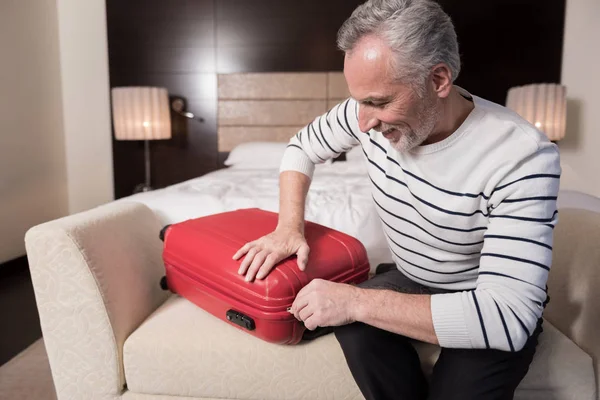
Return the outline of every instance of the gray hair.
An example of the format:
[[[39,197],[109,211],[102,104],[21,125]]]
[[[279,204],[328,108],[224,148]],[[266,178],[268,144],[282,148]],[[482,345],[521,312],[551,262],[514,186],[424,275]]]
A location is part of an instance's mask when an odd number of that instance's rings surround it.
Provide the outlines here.
[[[392,66],[398,74],[396,78],[412,85],[417,89],[421,89],[432,67],[440,63],[444,63],[450,67],[453,82],[458,76],[460,71],[460,60],[457,36],[452,22],[449,16],[444,12],[439,4],[432,0],[369,0],[356,8],[352,14],[344,23],[338,33],[337,43],[339,48],[346,53],[351,52],[359,40],[368,35],[373,34],[385,40],[395,55]]]

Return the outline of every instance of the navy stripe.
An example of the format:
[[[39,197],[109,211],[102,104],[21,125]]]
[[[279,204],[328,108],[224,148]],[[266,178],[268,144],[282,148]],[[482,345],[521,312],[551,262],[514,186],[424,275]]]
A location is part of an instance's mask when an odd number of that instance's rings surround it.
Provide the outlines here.
[[[520,238],[516,237],[500,235],[484,235],[484,239],[502,239],[507,240],[520,241],[530,243],[552,250],[552,246],[550,246],[544,243],[524,238]]]
[[[525,263],[537,266],[546,270],[549,271],[549,267],[543,264],[533,261],[526,259],[511,256],[494,253],[481,253],[481,257],[491,257],[507,259],[509,260],[522,262]]]
[[[494,302],[496,306],[499,313],[502,324],[504,328],[511,352],[515,351],[506,322],[499,306],[495,300],[494,301]]]
[[[441,282],[428,280],[417,276],[407,271],[401,265],[397,264],[398,268],[402,271],[401,272],[414,278],[422,281],[434,284],[443,285],[447,285],[449,284],[461,282],[462,281],[450,282]]]
[[[408,249],[398,243],[389,235],[388,235],[386,231],[385,235],[389,240],[397,246],[401,248],[401,249],[417,255],[428,259],[429,260],[441,263],[445,262],[431,257],[427,256],[424,254],[422,254],[413,250]],[[388,223],[383,220],[381,220],[387,227],[398,233],[403,236],[405,236],[411,239],[416,240],[418,240],[411,236],[398,231],[391,227]]]
[[[400,248],[406,251],[420,256],[439,263],[444,263],[444,261],[436,259],[432,257],[426,255],[407,248],[401,245],[395,241],[386,233],[386,235],[390,241]],[[403,236],[407,237],[411,239],[416,240],[415,238],[409,235],[400,232],[395,230],[388,224],[385,221],[381,220],[384,224],[392,229],[396,232]]]
[[[328,118],[330,114],[333,109],[334,108],[330,109],[327,113],[325,117],[326,122],[329,128],[329,130],[333,132],[333,131],[330,124],[328,120]]]
[[[367,154],[363,151],[368,161],[383,173],[387,179],[395,182],[400,184],[408,189],[409,193],[416,199],[422,203],[428,206],[441,212],[453,215],[470,217],[475,215],[480,214],[487,218],[488,214],[480,210],[477,210],[471,213],[466,213],[458,212],[447,210],[431,203],[421,198],[413,193],[410,189],[407,184],[387,174],[385,170],[375,162],[368,158]]]
[[[342,128],[344,132],[345,132],[350,136],[357,140],[359,140],[358,137],[351,132],[348,132],[342,124],[336,111],[336,117],[338,125]]]
[[[511,182],[504,185],[498,186],[494,189],[490,195],[490,196],[494,194],[495,192],[503,189],[515,183],[517,183],[526,180],[541,178],[548,178],[559,179],[561,175],[551,174],[533,174],[521,178]]]
[[[444,275],[453,275],[471,271],[479,268],[479,265],[475,266],[476,267],[471,267],[468,269],[459,271],[451,272],[445,272],[432,270],[418,265],[406,260],[400,256],[392,249],[392,253],[398,258],[404,262],[422,270],[424,270],[433,273]]]
[[[548,286],[546,285],[545,291],[546,297],[544,301],[543,306],[545,308],[549,302],[550,300],[550,296],[548,294]]]
[[[539,197],[522,198],[518,199],[506,199],[502,200],[502,203],[512,203],[530,201],[538,201],[557,200],[557,196],[541,196]]]
[[[462,197],[477,198],[480,196],[487,200],[490,198],[482,192],[478,194],[468,193],[463,193],[455,192],[441,188],[431,183],[409,171],[408,171],[401,167],[399,163],[388,156],[387,159],[397,164],[401,168],[404,173],[421,182],[424,183],[433,188],[444,193],[456,196]]]
[[[526,332],[528,338],[531,334],[528,329],[522,321],[512,309],[513,308],[509,308],[512,313],[519,323],[525,332]]]
[[[441,192],[452,195],[462,197],[476,198],[480,196],[487,200],[489,200],[491,196],[494,192],[505,188],[515,183],[525,180],[540,178],[560,178],[560,175],[548,174],[539,174],[529,175],[504,185],[495,188],[490,195],[486,195],[482,192],[476,194],[474,193],[464,193],[447,190],[433,184],[409,171],[404,169],[397,160],[387,156],[387,151],[378,143],[371,138],[370,142],[380,149],[386,154],[386,158],[397,165],[404,173]],[[520,201],[519,199],[511,201],[514,202]]]
[[[378,143],[376,142],[371,138],[370,137],[370,142],[380,149],[382,151],[387,155],[387,150],[382,146]],[[393,159],[392,161],[394,161]]]
[[[384,211],[389,214],[410,224],[415,226],[432,237],[437,239],[445,243],[452,244],[458,246],[472,246],[473,243],[456,243],[448,241],[433,235],[413,222],[406,219],[393,214],[381,206],[373,199],[378,206]],[[400,235],[405,236],[425,245],[441,251],[447,251],[431,244],[401,232],[386,222],[381,217],[381,221],[389,228]],[[456,252],[460,254],[467,256],[472,256],[480,253],[476,251],[472,253],[464,253]],[[484,242],[477,242],[473,244],[479,244]]]
[[[549,227],[553,230],[554,230],[555,226],[550,224],[543,224],[548,227]]]
[[[443,275],[454,275],[474,270],[478,268],[480,267],[478,266],[472,267],[466,270],[453,272],[443,272],[431,270],[420,266],[408,261],[401,257],[395,252],[392,250],[393,254],[398,258],[404,262],[422,270],[433,273],[435,273]],[[427,281],[433,283],[448,284],[449,282],[444,283],[440,282]],[[411,275],[416,277],[419,279],[424,280],[426,280],[422,278],[414,275]],[[407,273],[409,272],[404,269],[402,270],[406,271]],[[461,281],[456,281],[459,282]]]
[[[309,127],[307,129],[307,133],[309,144],[309,146],[312,150],[312,141],[310,133],[310,124]],[[321,157],[313,150],[313,152],[317,158],[323,162],[324,162],[328,161],[326,160]]]
[[[307,133],[309,136],[310,138],[310,129],[312,128],[314,135],[318,141],[322,148],[323,146],[324,148],[323,144],[316,133],[316,131],[312,125],[314,124],[311,121],[308,126]]]
[[[390,212],[384,208],[373,198],[376,205],[383,211],[394,217],[412,225],[416,227],[426,233],[432,237],[441,241],[452,245],[463,246],[468,246],[479,245],[483,243],[483,241],[476,242],[472,243],[458,243],[445,240],[434,235],[415,223],[409,220],[394,214]],[[399,234],[413,239],[417,241],[426,245],[445,252],[447,250],[436,247],[428,243],[422,241],[414,237],[408,235],[396,229],[380,218],[383,223],[391,229]],[[464,255],[476,255],[480,254],[480,251],[469,253],[458,253]]]
[[[412,238],[415,240],[423,244],[438,250],[443,251],[445,250],[433,245],[420,240],[416,238]],[[403,233],[398,230],[394,228],[390,225],[385,222],[382,218],[379,219],[389,228],[395,232],[401,235],[405,235]],[[406,221],[411,223],[413,223],[409,221],[407,219]],[[415,223],[414,225],[418,227]],[[388,212],[385,210],[384,210],[384,211]]]
[[[479,318],[481,327],[483,334],[487,350],[488,349],[490,348],[486,330],[479,305],[479,304],[475,295],[474,291],[470,291],[473,298]]]
[[[370,138],[371,143],[386,153],[386,159],[397,165],[404,173],[421,182],[424,183],[433,188],[444,193],[456,196],[462,197],[477,198],[480,196],[489,201],[489,196],[487,196],[482,192],[477,194],[471,193],[464,193],[456,192],[441,188],[433,184],[411,172],[403,168],[398,161],[392,158],[387,155],[387,151],[378,143],[371,139]]]
[[[373,180],[369,175],[370,180],[377,189],[387,197],[407,206],[415,210],[424,220],[437,227],[450,230],[462,232],[473,232],[483,230],[487,230],[487,227],[479,227],[467,229],[457,228],[445,226],[437,224],[423,216],[413,205],[395,197],[383,191]]]
[[[370,137],[370,142],[373,144],[386,154],[386,159],[397,165],[404,173],[435,189],[444,193],[457,196],[464,197],[476,198],[480,196],[487,200],[490,198],[481,192],[477,194],[471,193],[464,193],[456,192],[444,189],[437,186],[420,177],[409,171],[404,169],[397,160],[392,158],[387,154],[387,150],[382,146],[371,138]]]
[[[340,105],[335,106],[331,111],[329,112],[334,111],[335,116],[338,126],[340,126],[345,133],[350,136],[353,137],[358,140],[358,138],[354,135],[346,130],[344,126],[342,125],[338,115],[338,113]],[[330,129],[333,131],[333,130],[329,124],[329,121],[327,121],[328,124]],[[330,113],[326,114],[329,115],[329,114]]]
[[[478,265],[474,267],[469,267],[468,269],[451,272],[445,272],[433,270],[430,270],[412,263],[404,259],[396,253],[391,249],[397,257],[408,263],[417,267],[434,273],[445,274],[454,274],[466,272],[479,268]],[[446,261],[438,260],[436,259],[415,251],[407,248],[399,244],[395,241],[386,233],[386,237],[397,246],[402,249],[409,252],[439,263],[446,263]],[[388,227],[389,225],[383,221]],[[409,235],[404,235],[407,236]]]
[[[343,148],[339,151],[337,151],[332,148],[327,141],[322,131],[321,124],[322,118],[319,118],[318,126],[317,124],[319,131],[323,140],[332,152],[338,155],[341,153],[341,152],[349,150],[341,146]]]
[[[547,218],[543,219],[526,217],[519,216],[505,215],[490,215],[489,218],[498,218],[509,219],[533,222],[545,223],[552,222],[557,214],[558,214],[558,210],[556,210],[551,218]]]
[[[349,101],[348,99],[344,107],[344,115],[345,121],[349,131],[352,132],[352,129],[349,123],[348,119],[347,112]]]
[[[305,150],[301,149],[303,148],[299,146],[294,144],[289,144],[287,145],[288,149],[290,147],[294,147],[299,149],[303,151]]]
[[[500,273],[488,271],[481,271],[480,270],[479,275],[486,275],[497,276],[511,279],[519,281],[535,287],[536,288],[542,291],[544,291],[544,289],[532,283],[512,276]]]
[[[461,274],[465,272],[473,271],[480,267],[479,266],[479,265],[460,271],[451,272],[447,272],[435,271],[418,265],[410,262],[401,257],[393,250],[392,249],[392,253],[401,260],[408,264],[412,265],[413,267],[421,269],[428,272],[432,272],[436,274],[445,275],[452,275]],[[440,282],[431,282],[434,283],[438,283],[447,285],[448,284],[453,282],[448,282],[444,283]],[[422,280],[426,280],[420,277],[416,277]],[[432,281],[427,281],[430,282]],[[462,281],[457,281],[460,282]]]

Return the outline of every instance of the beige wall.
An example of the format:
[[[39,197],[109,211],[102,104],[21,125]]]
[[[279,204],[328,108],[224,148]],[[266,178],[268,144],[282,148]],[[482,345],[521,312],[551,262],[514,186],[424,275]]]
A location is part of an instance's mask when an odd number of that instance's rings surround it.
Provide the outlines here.
[[[68,184],[69,213],[76,213],[110,201],[114,198],[110,112],[105,0],[57,0],[63,103],[63,121],[65,133],[66,161]]]
[[[24,254],[23,236],[26,230],[34,224],[68,214],[67,185],[62,117],[58,30],[55,0],[3,0],[0,4],[0,50],[2,55],[0,61],[0,263]]]
[[[600,64],[600,2],[596,0],[567,0],[562,76],[562,83],[567,86],[568,96],[567,125],[567,136],[559,145],[563,170],[560,188],[582,191],[600,197],[600,79],[598,71]]]
[[[33,225],[90,208],[111,201],[114,197],[113,184],[105,5],[104,0],[5,0],[0,3],[0,133],[0,263],[25,254],[23,239],[25,231]]]

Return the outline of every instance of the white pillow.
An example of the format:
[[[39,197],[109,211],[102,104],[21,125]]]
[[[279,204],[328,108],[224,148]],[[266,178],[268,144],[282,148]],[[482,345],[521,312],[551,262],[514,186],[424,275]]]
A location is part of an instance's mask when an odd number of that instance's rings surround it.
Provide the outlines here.
[[[287,142],[250,142],[243,143],[235,147],[229,154],[224,163],[226,166],[246,168],[262,168],[266,169],[275,168],[279,168],[281,164],[282,158],[288,144]]]

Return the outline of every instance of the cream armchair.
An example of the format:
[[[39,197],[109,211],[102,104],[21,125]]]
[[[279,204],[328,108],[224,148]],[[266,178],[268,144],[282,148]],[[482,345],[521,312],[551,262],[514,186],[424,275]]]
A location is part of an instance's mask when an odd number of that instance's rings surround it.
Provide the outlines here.
[[[163,273],[161,258],[162,244],[158,237],[161,225],[150,209],[139,203],[115,202],[95,209],[34,227],[26,234],[26,244],[42,329],[58,399],[147,399],[151,400],[174,399],[362,399],[350,373],[333,334],[296,346],[281,346],[265,343],[220,321],[181,298],[162,291],[158,283]],[[600,214],[586,209],[561,209],[554,247],[555,259],[549,284],[551,299],[536,356],[528,374],[517,390],[516,399],[596,400],[600,349],[599,329],[600,271]],[[418,349],[426,372],[430,371],[438,353],[436,346],[420,345]]]

